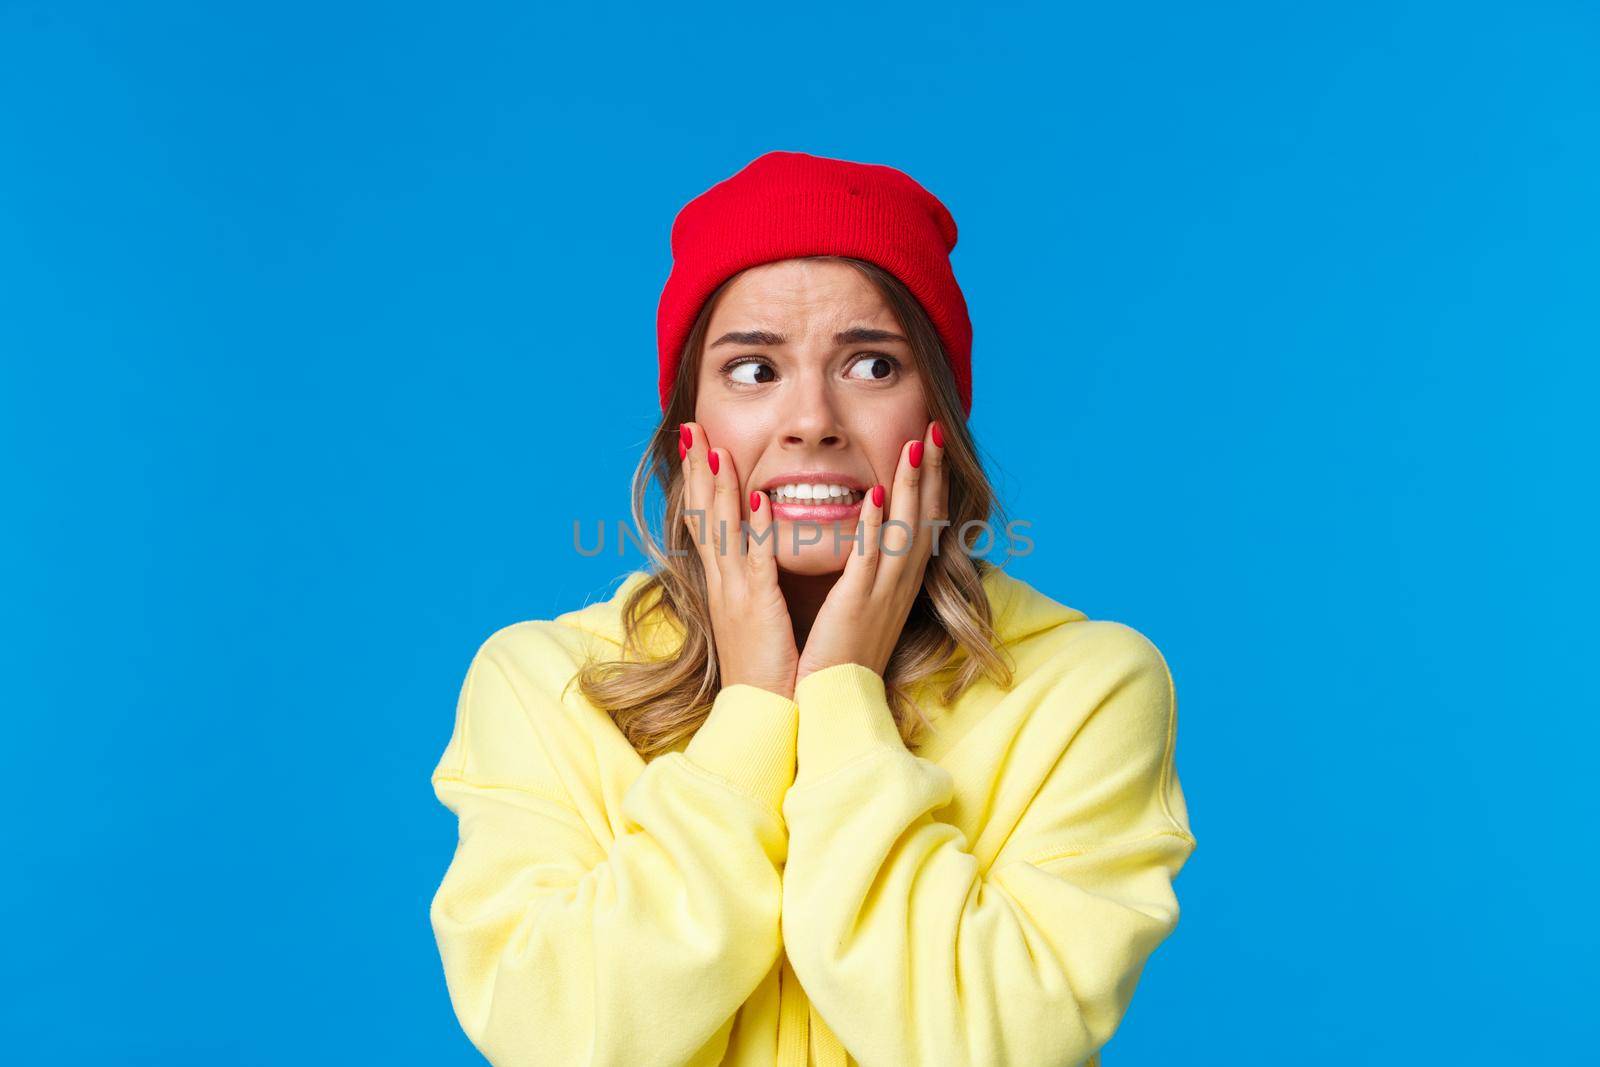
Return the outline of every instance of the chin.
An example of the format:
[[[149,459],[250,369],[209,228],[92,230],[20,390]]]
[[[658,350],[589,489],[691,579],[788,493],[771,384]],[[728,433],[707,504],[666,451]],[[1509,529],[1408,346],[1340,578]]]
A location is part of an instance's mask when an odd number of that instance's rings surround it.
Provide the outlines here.
[[[786,573],[809,576],[819,576],[842,573],[847,563],[848,546],[844,546],[839,555],[834,555],[820,546],[811,546],[803,549],[798,555],[779,555],[775,557],[777,569]]]

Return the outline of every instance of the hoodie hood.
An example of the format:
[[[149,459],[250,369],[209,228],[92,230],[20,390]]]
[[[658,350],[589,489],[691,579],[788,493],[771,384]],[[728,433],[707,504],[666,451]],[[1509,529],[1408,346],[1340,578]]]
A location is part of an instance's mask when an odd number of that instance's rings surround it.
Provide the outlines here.
[[[1064,623],[1084,620],[1088,616],[1041,593],[1029,583],[993,566],[985,570],[982,581],[990,602],[995,629],[1002,645],[1011,645]],[[622,610],[633,591],[648,580],[650,572],[639,570],[626,574],[609,598],[557,616],[554,622],[602,639],[620,653],[624,634]],[[683,629],[662,612],[653,610],[660,597],[658,590],[651,592],[651,605],[641,637],[650,656],[657,657],[670,656],[682,643]],[[953,669],[965,659],[966,651],[959,646],[943,670]]]

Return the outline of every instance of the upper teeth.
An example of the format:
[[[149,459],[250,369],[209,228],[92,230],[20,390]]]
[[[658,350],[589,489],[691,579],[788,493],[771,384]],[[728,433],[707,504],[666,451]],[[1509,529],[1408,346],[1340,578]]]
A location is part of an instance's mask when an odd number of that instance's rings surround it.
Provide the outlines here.
[[[770,490],[775,500],[807,501],[817,503],[841,502],[852,503],[860,496],[859,491],[837,484],[813,483],[792,483],[779,486]]]

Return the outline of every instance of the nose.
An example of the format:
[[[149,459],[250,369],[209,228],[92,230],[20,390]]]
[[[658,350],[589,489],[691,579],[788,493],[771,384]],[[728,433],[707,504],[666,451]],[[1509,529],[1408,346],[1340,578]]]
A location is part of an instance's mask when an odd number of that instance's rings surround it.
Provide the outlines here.
[[[828,448],[837,447],[845,442],[845,433],[829,383],[823,375],[802,375],[792,390],[783,423],[783,441],[786,446]]]

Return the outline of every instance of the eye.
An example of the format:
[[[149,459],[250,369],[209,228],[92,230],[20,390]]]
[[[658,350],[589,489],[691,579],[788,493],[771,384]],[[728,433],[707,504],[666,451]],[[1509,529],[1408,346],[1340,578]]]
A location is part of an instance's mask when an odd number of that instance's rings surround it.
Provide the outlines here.
[[[859,380],[884,380],[899,372],[902,366],[901,361],[895,357],[881,353],[867,353],[850,367],[850,376]],[[865,374],[855,373],[862,368],[866,368]]]
[[[723,371],[735,383],[743,385],[763,384],[773,379],[773,368],[764,360],[753,358],[732,361],[724,366]],[[764,371],[767,377],[760,377]],[[749,373],[745,373],[748,367]]]

